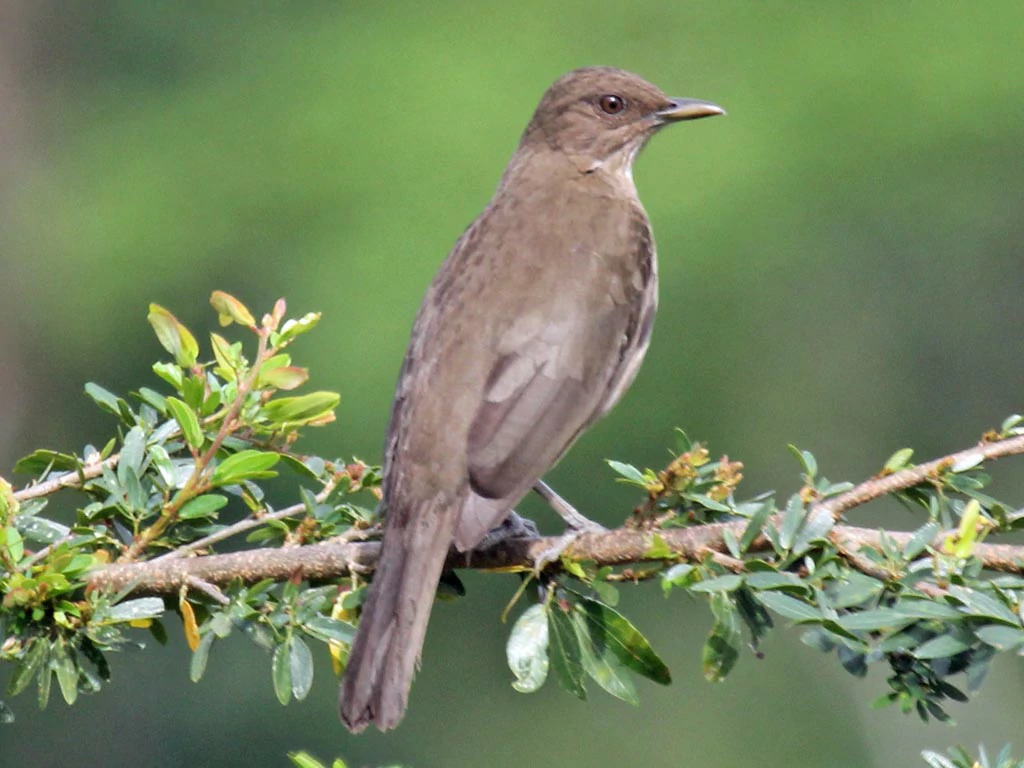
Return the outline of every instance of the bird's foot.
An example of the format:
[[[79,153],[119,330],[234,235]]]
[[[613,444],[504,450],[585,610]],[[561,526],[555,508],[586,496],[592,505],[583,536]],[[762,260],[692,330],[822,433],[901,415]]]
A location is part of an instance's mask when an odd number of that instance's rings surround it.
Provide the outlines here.
[[[533,521],[523,517],[512,511],[506,520],[488,532],[474,549],[485,549],[510,539],[523,538],[536,538],[540,536],[539,530]]]

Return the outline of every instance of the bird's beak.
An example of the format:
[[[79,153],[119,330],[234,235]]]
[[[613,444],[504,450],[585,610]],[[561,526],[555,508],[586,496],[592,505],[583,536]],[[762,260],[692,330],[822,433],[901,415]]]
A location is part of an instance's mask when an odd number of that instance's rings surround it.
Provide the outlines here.
[[[662,121],[669,122],[689,120],[727,114],[723,108],[715,104],[701,100],[685,98],[673,98],[669,106],[655,113]]]

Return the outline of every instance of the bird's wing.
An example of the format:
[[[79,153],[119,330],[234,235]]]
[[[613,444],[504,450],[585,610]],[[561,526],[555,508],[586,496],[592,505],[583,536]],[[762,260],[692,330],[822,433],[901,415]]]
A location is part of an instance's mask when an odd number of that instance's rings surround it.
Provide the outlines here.
[[[623,352],[629,348],[629,333],[637,307],[618,303],[607,308],[596,318],[569,312],[563,314],[565,321],[540,321],[535,317],[518,318],[501,338],[498,355],[486,382],[483,401],[475,414],[468,436],[468,466],[472,495],[463,508],[456,534],[456,543],[463,549],[475,546],[488,530],[502,521],[514,505],[559,458],[588,424],[599,415],[608,390],[623,365]]]

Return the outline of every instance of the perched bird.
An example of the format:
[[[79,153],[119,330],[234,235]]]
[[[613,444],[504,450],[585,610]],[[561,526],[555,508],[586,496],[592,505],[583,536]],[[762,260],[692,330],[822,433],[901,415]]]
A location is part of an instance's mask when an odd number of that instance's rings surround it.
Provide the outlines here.
[[[403,716],[442,568],[451,544],[467,551],[510,515],[515,505],[591,424],[607,412],[634,380],[647,348],[657,301],[656,257],[650,224],[633,182],[632,164],[649,137],[668,123],[723,114],[721,107],[703,101],[671,98],[639,76],[612,67],[578,68],[561,77],[545,92],[489,204],[461,236],[433,280],[415,321],[393,401],[383,468],[384,542],[342,681],[340,711],[343,722],[355,733],[374,723],[381,731],[395,727]]]

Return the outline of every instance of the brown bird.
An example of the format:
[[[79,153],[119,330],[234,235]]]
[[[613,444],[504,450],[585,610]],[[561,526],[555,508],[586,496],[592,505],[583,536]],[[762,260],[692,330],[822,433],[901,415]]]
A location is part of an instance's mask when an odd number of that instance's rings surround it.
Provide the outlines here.
[[[725,113],[720,107],[703,101],[671,98],[638,76],[612,67],[573,70],[556,81],[543,96],[488,206],[462,235],[436,275],[417,316],[397,384],[386,441],[383,474],[384,535],[381,553],[342,681],[340,711],[343,722],[355,733],[373,723],[382,731],[396,726],[403,717],[440,575],[451,544],[470,550],[511,514],[514,506],[585,430],[613,406],[635,378],[648,344],[657,301],[656,257],[650,224],[633,183],[632,164],[649,137],[666,124]]]

